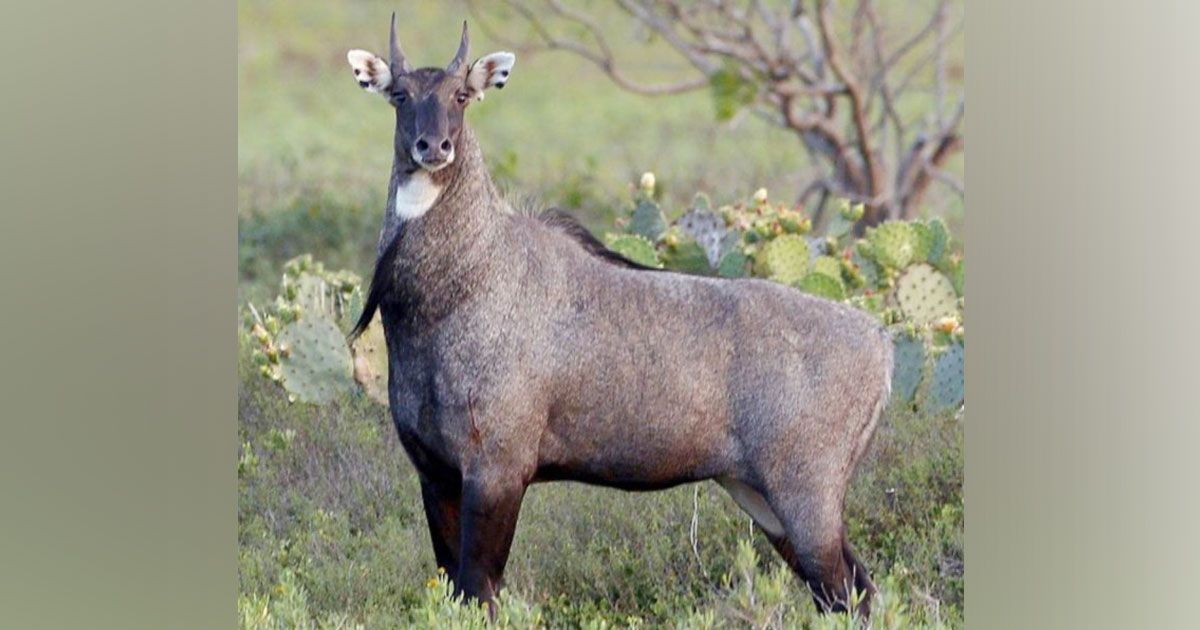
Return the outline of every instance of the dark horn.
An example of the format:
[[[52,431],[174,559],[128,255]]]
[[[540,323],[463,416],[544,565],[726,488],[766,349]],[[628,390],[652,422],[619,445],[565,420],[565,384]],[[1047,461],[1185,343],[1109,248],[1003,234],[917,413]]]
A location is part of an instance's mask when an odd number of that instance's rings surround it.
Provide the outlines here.
[[[446,72],[453,75],[463,71],[466,65],[466,61],[469,53],[469,40],[467,26],[467,22],[464,20],[460,45],[454,58],[447,67]]]
[[[410,69],[399,45],[396,34],[396,15],[393,11],[391,20],[390,37],[389,47],[390,51],[389,58],[389,65],[393,75],[409,72]]]

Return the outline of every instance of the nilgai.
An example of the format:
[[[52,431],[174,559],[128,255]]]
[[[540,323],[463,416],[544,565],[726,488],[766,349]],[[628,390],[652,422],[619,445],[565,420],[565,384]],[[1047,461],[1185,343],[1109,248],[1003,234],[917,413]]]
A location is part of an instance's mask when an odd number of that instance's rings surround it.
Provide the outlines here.
[[[884,329],[865,313],[767,281],[709,278],[644,268],[608,250],[568,215],[552,212],[536,216],[512,210],[489,177],[478,142],[463,120],[466,106],[507,83],[516,56],[504,51],[469,62],[466,23],[457,53],[446,68],[412,68],[397,42],[393,14],[389,61],[359,49],[347,54],[360,87],[381,96],[395,109],[394,157],[383,229],[368,298],[352,338],[380,311],[389,353],[389,406],[400,440],[418,473],[436,560],[449,574],[458,593],[494,605],[526,488],[532,483],[567,480],[631,490],[652,490],[712,479],[729,492],[809,587],[821,611],[846,611],[852,588],[862,594],[859,613],[866,616],[874,586],[847,541],[842,512],[849,479],[869,442],[890,392],[893,347]]]

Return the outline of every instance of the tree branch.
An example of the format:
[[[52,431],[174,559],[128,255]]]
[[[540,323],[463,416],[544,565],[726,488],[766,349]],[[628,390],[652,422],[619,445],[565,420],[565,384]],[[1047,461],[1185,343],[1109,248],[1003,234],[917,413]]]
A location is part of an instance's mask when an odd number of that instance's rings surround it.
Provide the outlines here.
[[[861,85],[845,66],[833,41],[832,29],[827,9],[828,0],[817,0],[817,25],[820,32],[829,66],[846,87],[846,91],[851,101],[853,123],[856,130],[859,152],[866,169],[866,175],[869,185],[863,192],[874,200],[869,204],[877,213],[879,201],[873,199],[881,193],[882,181],[878,158],[872,145],[870,131],[866,118],[866,110]],[[875,217],[869,217],[867,221],[873,223]]]
[[[795,133],[819,174],[802,192],[799,200],[807,206],[818,192],[822,200],[835,195],[868,205],[862,226],[914,212],[932,181],[942,183],[962,197],[963,183],[940,168],[964,143],[960,130],[964,106],[948,112],[947,48],[962,25],[961,16],[952,17],[948,0],[937,0],[932,14],[893,51],[886,50],[887,32],[875,0],[855,0],[839,13],[829,0],[797,0],[776,4],[760,0],[612,0],[613,4],[660,39],[694,70],[694,76],[674,83],[643,83],[618,66],[615,52],[622,48],[606,38],[603,22],[567,0],[503,0],[531,28],[531,38],[545,48],[569,51],[600,68],[618,87],[637,94],[666,95],[705,88],[716,73],[732,71],[756,87],[756,97],[741,110]],[[929,104],[919,118],[905,119],[901,109],[921,101]],[[571,35],[556,33],[552,27],[571,27]],[[922,82],[931,64],[933,72],[929,87]],[[466,0],[475,14],[478,0]],[[923,79],[919,87],[910,87],[917,76]],[[922,56],[908,64],[915,52]]]
[[[683,93],[703,88],[708,85],[708,78],[704,76],[673,83],[650,84],[634,80],[618,68],[607,40],[595,22],[553,0],[548,1],[554,12],[566,19],[583,25],[596,41],[599,52],[590,49],[578,42],[555,37],[549,30],[535,12],[517,0],[504,0],[508,5],[529,23],[534,32],[547,49],[569,51],[589,61],[599,68],[618,86],[628,91],[644,95],[657,96]],[[470,6],[474,9],[476,0],[468,0]]]

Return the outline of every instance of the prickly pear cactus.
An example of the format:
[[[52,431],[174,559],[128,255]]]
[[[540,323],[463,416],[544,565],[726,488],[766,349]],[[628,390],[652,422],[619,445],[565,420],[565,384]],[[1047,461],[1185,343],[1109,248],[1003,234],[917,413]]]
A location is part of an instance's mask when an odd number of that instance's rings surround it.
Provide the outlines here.
[[[864,205],[842,202],[820,235],[812,233],[812,221],[797,209],[770,202],[765,190],[759,190],[751,199],[730,203],[714,211],[708,198],[699,194],[686,213],[670,227],[663,220],[664,212],[652,199],[653,187],[643,186],[632,214],[619,221],[631,244],[635,242],[644,262],[657,261],[667,268],[688,273],[737,278],[745,276],[764,277],[814,295],[843,302],[871,314],[892,332],[895,345],[893,400],[933,411],[962,403],[963,309],[963,260],[943,219],[924,221],[889,221],[867,229],[864,239],[854,237],[854,226],[864,217]]]
[[[297,399],[305,402],[326,403],[339,393],[352,390],[354,384],[352,362],[350,351],[340,330],[331,320],[321,317],[309,317],[290,324],[281,331],[276,340],[279,356],[278,362],[284,388]]]
[[[712,271],[706,251],[701,245],[691,238],[686,238],[668,244],[662,254],[664,262],[668,268],[686,273],[698,275],[709,275]]]
[[[948,251],[950,244],[950,236],[949,231],[944,221],[939,217],[929,220],[928,227],[931,237],[931,241],[928,254],[926,260],[930,263],[936,266],[941,262]]]
[[[607,246],[613,251],[636,263],[649,267],[658,268],[662,266],[654,245],[644,237],[636,234],[610,234],[606,235]]]
[[[389,366],[386,342],[380,317],[376,317],[363,333],[355,340],[351,348],[353,359],[353,378],[363,389],[364,393],[375,402],[385,405],[389,404],[387,387]]]
[[[693,209],[678,219],[677,224],[684,233],[692,238],[703,248],[708,260],[709,266],[714,268],[718,266],[726,240],[726,228],[724,220],[709,209],[709,204],[706,197],[698,196]]]
[[[666,220],[659,205],[650,198],[644,197],[638,201],[628,227],[630,233],[640,235],[653,243],[658,241],[666,230],[667,226]]]
[[[778,236],[767,243],[762,249],[756,259],[760,264],[764,275],[777,282],[784,284],[793,285],[808,273],[809,255],[807,242],[802,236],[790,234]]]
[[[831,219],[826,229],[826,234],[835,239],[840,239],[849,235],[855,225],[862,217],[866,207],[862,204],[851,205],[849,200],[843,200],[839,205],[838,211]]]
[[[351,304],[357,296],[361,302],[361,279],[351,271],[329,272],[321,262],[313,260],[309,253],[296,257],[285,263],[280,295],[275,305],[282,315],[300,317],[306,314],[325,316],[340,322],[353,310]]]
[[[824,273],[813,272],[806,275],[797,283],[797,288],[807,293],[832,300],[839,301],[845,299],[845,290],[841,281]]]
[[[939,268],[945,272],[950,278],[955,290],[960,297],[964,296],[964,261],[956,256],[948,256],[944,258]]]
[[[856,250],[851,254],[850,263],[856,268],[862,279],[863,286],[869,288],[873,288],[878,286],[882,276],[882,272],[877,264],[871,259],[864,256]]]
[[[896,285],[896,297],[904,315],[916,324],[930,324],[942,318],[957,316],[957,294],[951,280],[926,263],[921,263],[909,267],[898,279]]]
[[[932,251],[935,237],[933,231],[925,224],[918,221],[912,221],[909,225],[914,237],[913,243],[914,247],[912,262],[922,262],[927,261]]]
[[[948,346],[939,354],[934,357],[933,365],[923,406],[927,412],[936,412],[944,409],[956,407],[964,401],[964,346],[958,342]]]
[[[808,246],[810,267],[820,257],[826,256],[831,251],[825,238],[818,236],[807,236],[805,239]]]
[[[911,224],[898,221],[887,221],[869,230],[867,238],[876,261],[886,267],[894,269],[902,269],[908,266],[914,259],[917,248],[917,238]]]
[[[738,278],[745,277],[748,273],[749,258],[739,249],[730,249],[721,259],[718,265],[717,271],[719,276],[727,278]]]
[[[840,281],[842,276],[841,272],[842,268],[841,264],[837,259],[830,256],[821,255],[813,260],[812,269],[813,273],[823,274],[832,278]]]
[[[903,333],[897,333],[894,338],[894,364],[892,382],[892,393],[894,397],[906,403],[912,401],[921,382],[926,361],[926,352],[924,339]]]
[[[364,301],[358,275],[348,271],[330,272],[306,253],[285,263],[280,294],[265,312],[260,312],[251,305],[255,322],[250,333],[259,345],[252,354],[263,376],[282,385],[289,394],[289,399],[310,402],[325,402],[338,392],[353,386],[353,377],[371,398],[386,404],[386,357],[380,320],[376,318],[372,325],[353,347],[347,345],[343,334],[352,328],[361,312]]]

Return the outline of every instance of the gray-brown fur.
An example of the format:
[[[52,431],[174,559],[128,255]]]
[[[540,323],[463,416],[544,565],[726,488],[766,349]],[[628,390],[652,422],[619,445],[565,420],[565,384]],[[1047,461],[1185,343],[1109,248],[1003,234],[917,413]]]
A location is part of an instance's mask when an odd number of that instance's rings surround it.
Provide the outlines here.
[[[560,218],[549,221],[512,211],[491,182],[474,135],[461,123],[452,136],[457,160],[432,175],[444,188],[427,214],[400,224],[388,213],[380,243],[381,254],[365,322],[377,302],[383,321],[390,360],[389,407],[401,440],[420,475],[435,553],[462,593],[490,602],[500,583],[524,490],[539,481],[571,480],[629,489],[653,489],[709,479],[760,494],[784,531],[767,532],[776,548],[809,585],[823,609],[844,610],[848,584],[869,593],[874,589],[845,538],[841,509],[849,480],[872,435],[890,388],[892,345],[885,331],[869,315],[763,280],[726,280],[639,269],[602,256]],[[402,111],[397,119],[396,148],[389,203],[414,166],[407,143],[420,133]],[[430,91],[454,94],[456,75],[419,69]]]

